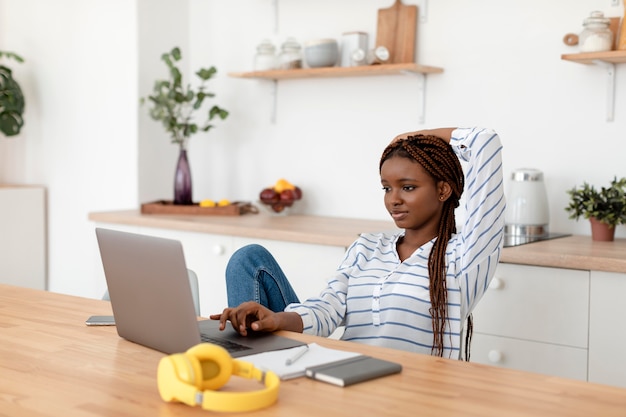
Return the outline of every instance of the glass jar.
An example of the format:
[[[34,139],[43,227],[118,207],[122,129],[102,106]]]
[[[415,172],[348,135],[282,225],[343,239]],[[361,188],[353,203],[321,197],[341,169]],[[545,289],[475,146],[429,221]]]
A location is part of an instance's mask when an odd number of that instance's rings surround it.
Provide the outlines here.
[[[281,47],[281,52],[278,58],[278,69],[293,69],[302,68],[302,56],[301,45],[292,37],[288,37]]]
[[[593,52],[608,51],[612,49],[613,41],[613,34],[610,29],[610,20],[604,17],[603,12],[599,11],[590,12],[590,16],[584,20],[583,24],[584,28],[579,37],[579,47],[581,52]]]
[[[257,71],[273,70],[277,68],[276,48],[272,42],[268,39],[264,39],[257,47],[257,52],[254,58],[254,70]]]

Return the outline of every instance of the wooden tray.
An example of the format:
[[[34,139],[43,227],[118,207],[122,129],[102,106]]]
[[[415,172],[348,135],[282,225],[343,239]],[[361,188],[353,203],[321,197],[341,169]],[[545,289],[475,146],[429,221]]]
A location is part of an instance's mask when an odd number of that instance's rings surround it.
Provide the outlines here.
[[[249,202],[234,202],[227,206],[215,207],[200,207],[198,203],[190,205],[176,205],[171,201],[163,200],[141,204],[141,214],[174,214],[197,215],[228,215],[233,216],[251,213],[255,214],[259,212],[258,208]]]

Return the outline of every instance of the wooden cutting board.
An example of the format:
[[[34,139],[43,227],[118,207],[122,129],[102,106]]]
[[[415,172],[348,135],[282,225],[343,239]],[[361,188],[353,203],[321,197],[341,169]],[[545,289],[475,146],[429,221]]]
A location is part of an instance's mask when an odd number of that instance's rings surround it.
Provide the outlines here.
[[[377,30],[376,39],[376,47],[383,46],[387,48],[390,54],[389,63],[415,63],[415,51],[417,27],[417,21],[418,9],[416,5],[404,5],[401,0],[396,0],[391,7],[378,10]]]
[[[619,50],[626,50],[626,0],[623,0],[625,13],[623,18],[622,19],[621,23],[621,27],[619,31],[619,37],[617,42],[616,43],[616,49]]]

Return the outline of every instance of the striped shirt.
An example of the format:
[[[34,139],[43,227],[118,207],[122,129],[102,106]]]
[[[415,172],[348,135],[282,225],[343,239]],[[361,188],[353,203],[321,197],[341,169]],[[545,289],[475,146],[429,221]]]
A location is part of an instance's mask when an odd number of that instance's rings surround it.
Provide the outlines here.
[[[299,313],[303,321],[305,333],[328,336],[340,325],[346,325],[342,339],[415,352],[431,354],[433,343],[432,319],[429,311],[430,307],[428,259],[436,238],[426,243],[402,262],[396,250],[396,244],[405,231],[383,233],[363,234],[349,247],[339,268],[318,297],[309,299],[302,303],[289,305],[285,310]],[[465,162],[465,216],[463,225],[456,228],[458,233],[452,236],[446,248],[446,274],[448,297],[448,320],[444,337],[443,357],[460,358],[464,322],[486,290],[494,274],[502,249],[505,201],[504,197],[500,138],[493,130],[478,128],[460,128],[453,131],[450,143],[460,160]]]

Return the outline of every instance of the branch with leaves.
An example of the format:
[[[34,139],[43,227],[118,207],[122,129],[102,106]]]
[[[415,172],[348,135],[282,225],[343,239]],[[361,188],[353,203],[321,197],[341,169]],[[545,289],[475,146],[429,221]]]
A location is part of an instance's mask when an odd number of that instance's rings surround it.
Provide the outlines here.
[[[618,180],[615,176],[608,187],[602,187],[598,190],[594,186],[584,182],[581,187],[575,187],[567,191],[570,196],[570,204],[564,209],[570,213],[570,219],[577,219],[580,217],[587,219],[594,217],[601,222],[612,226],[616,226],[622,224],[626,224],[626,177]]]
[[[215,127],[211,122],[217,117],[223,120],[227,118],[229,112],[214,104],[206,113],[201,110],[206,99],[214,98],[215,94],[207,91],[206,83],[218,72],[214,66],[207,69],[202,68],[195,73],[200,79],[200,84],[195,91],[190,84],[183,85],[183,76],[176,64],[182,57],[179,47],[174,47],[171,52],[162,54],[162,59],[169,69],[169,80],[159,80],[155,82],[152,95],[148,95],[148,100],[153,104],[149,114],[153,119],[161,122],[165,129],[171,136],[172,142],[184,148],[189,138],[200,131],[206,132]],[[200,124],[195,121],[195,114],[206,115],[206,120]]]

